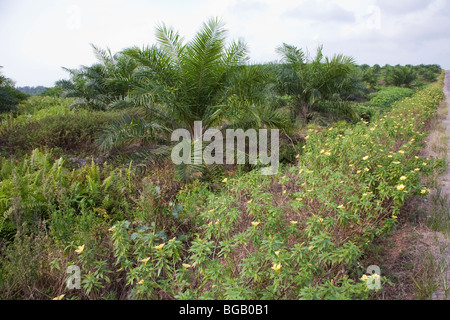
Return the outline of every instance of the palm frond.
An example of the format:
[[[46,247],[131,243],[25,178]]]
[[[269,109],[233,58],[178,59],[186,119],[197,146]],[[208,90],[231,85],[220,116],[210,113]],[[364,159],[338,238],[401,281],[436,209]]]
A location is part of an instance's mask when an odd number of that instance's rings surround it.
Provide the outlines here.
[[[304,52],[300,49],[294,46],[283,43],[283,45],[277,48],[276,47],[276,52],[282,56],[282,62],[291,64],[292,65],[301,65],[305,63],[305,56]]]
[[[135,143],[146,143],[155,138],[159,133],[171,131],[157,122],[149,122],[140,118],[136,119],[127,115],[123,115],[122,118],[112,123],[109,128],[105,129],[104,133],[98,138],[98,145],[102,151],[106,151],[126,145],[129,145]]]
[[[98,61],[99,60],[103,65],[107,66],[114,63],[114,58],[112,54],[110,49],[108,48],[105,50],[98,47],[91,43],[92,44],[90,44],[93,49],[95,55]]]
[[[174,31],[174,29],[166,27],[166,25],[162,24],[156,28],[156,38],[159,44],[170,56],[173,63],[181,70],[182,66],[181,61],[184,55],[185,47],[183,43],[184,38],[180,36],[178,32]]]
[[[240,39],[236,42],[232,42],[226,50],[225,54],[222,59],[223,61],[222,62],[225,66],[230,67],[239,66],[244,64],[245,63],[249,60],[247,44],[242,40]]]

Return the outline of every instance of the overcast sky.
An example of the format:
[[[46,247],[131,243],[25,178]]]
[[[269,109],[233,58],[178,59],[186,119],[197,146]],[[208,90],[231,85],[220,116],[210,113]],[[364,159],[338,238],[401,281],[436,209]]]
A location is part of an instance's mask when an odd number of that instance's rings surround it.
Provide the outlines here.
[[[53,86],[55,81],[69,77],[60,67],[74,68],[95,63],[95,58],[89,43],[105,48],[109,47],[114,53],[129,46],[154,44],[154,27],[161,22],[173,27],[189,40],[209,17],[220,17],[226,24],[230,40],[242,38],[248,43],[252,62],[265,62],[279,60],[274,48],[285,42],[314,52],[318,44],[323,44],[326,56],[340,53],[354,57],[358,64],[439,64],[446,69],[450,69],[450,1],[446,0],[133,0],[38,0],[0,0],[0,64],[4,75],[16,81],[16,86]]]

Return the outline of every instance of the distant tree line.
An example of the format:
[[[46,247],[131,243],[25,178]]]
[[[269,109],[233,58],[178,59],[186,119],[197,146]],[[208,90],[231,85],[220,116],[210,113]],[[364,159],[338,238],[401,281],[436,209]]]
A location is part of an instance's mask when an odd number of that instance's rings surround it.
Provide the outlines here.
[[[24,93],[31,95],[31,96],[38,95],[44,92],[44,91],[49,88],[42,86],[31,87],[29,86],[25,86],[21,87],[16,87],[16,89]]]

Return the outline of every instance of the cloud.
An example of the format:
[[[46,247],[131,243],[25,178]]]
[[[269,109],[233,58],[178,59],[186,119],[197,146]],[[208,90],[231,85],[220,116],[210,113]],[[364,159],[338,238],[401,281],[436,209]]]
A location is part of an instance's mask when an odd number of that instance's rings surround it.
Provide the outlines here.
[[[401,15],[389,16],[382,8],[382,27],[386,32],[386,36],[390,39],[396,39],[400,42],[412,42],[419,45],[424,42],[436,39],[449,38],[448,30],[450,30],[450,19],[448,18],[450,14],[450,7],[446,0],[435,0],[429,2],[427,6],[423,7],[416,7],[413,2],[409,11],[405,9],[405,13]]]
[[[248,0],[246,1],[239,1],[237,2],[229,8],[229,12],[232,14],[241,15],[252,15],[267,11],[269,7],[266,3],[255,1]]]
[[[284,13],[283,17],[294,19],[303,20],[308,20],[319,21],[324,23],[329,22],[352,23],[355,21],[355,17],[354,13],[345,9],[339,5],[331,1],[323,1],[305,0],[298,6]]]
[[[380,7],[384,14],[390,14],[399,15],[426,9],[434,0],[377,0],[376,5]]]

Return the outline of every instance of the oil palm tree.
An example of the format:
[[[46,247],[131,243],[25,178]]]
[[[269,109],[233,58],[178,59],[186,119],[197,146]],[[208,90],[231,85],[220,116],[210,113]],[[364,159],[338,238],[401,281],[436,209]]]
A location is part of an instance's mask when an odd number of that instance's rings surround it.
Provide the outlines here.
[[[110,130],[100,139],[104,150],[123,143],[122,137],[126,137],[127,144],[132,141],[133,132],[145,132],[144,128],[137,130],[136,126],[140,125],[148,127],[148,132],[155,136],[155,129],[165,129],[169,131],[184,127],[194,136],[194,121],[202,121],[203,131],[213,126],[229,126],[238,121],[251,127],[262,127],[287,126],[288,120],[283,114],[265,104],[265,90],[271,80],[271,74],[265,65],[248,65],[249,60],[247,46],[242,40],[226,43],[227,32],[222,21],[216,18],[212,18],[203,24],[192,40],[186,42],[174,29],[163,24],[156,27],[157,44],[150,46],[129,48],[122,51],[121,55],[130,58],[137,66],[130,78],[116,79],[127,83],[131,88],[129,98],[133,100],[137,106],[144,107],[146,111],[146,119],[125,121],[126,127],[119,131],[119,123],[114,130]],[[268,116],[263,116],[268,110],[272,111]]]
[[[324,57],[321,45],[317,50],[316,56],[313,58],[308,56],[300,49],[292,45],[284,44],[275,50],[282,56],[281,62],[283,63],[279,73],[279,86],[282,93],[290,95],[293,100],[292,116],[295,118],[299,116],[305,121],[308,122],[314,112],[320,111],[322,105],[326,102],[329,111],[334,111],[345,114],[353,118],[357,116],[350,106],[340,95],[341,89],[348,83],[347,79],[352,73],[354,69],[354,59],[340,54],[332,57],[333,58]]]
[[[113,55],[109,49],[105,50],[99,48],[91,44],[98,60],[99,61],[91,66],[83,66],[78,69],[72,69],[64,68],[71,76],[71,80],[61,80],[56,83],[57,87],[62,89],[64,97],[72,97],[77,98],[71,107],[87,107],[91,109],[97,109],[104,110],[132,105],[126,98],[130,89],[130,84],[131,76],[136,66],[133,60],[119,53]]]
[[[213,126],[225,128],[239,122],[246,127],[270,127],[287,125],[286,117],[280,112],[265,104],[265,90],[271,80],[271,72],[263,65],[250,65],[247,47],[243,40],[226,42],[227,32],[222,21],[216,18],[211,18],[203,24],[201,28],[190,41],[185,42],[183,37],[172,28],[162,24],[156,27],[157,43],[151,46],[124,49],[121,54],[133,60],[137,65],[130,79],[122,79],[132,87],[129,96],[136,105],[145,109],[146,113],[143,119],[124,119],[121,129],[119,124],[100,138],[104,150],[124,143],[143,142],[145,136],[155,138],[158,132],[184,128],[194,137],[194,122],[202,121],[202,132]],[[189,171],[204,169],[205,176],[212,168],[207,166],[196,168],[183,166],[182,170]],[[152,158],[151,153],[141,153],[148,158]]]
[[[133,89],[131,95],[139,105],[149,108],[153,115],[163,115],[176,126],[183,125],[193,134],[195,121],[202,121],[204,131],[213,125],[222,125],[225,120],[232,122],[233,111],[238,112],[252,107],[262,109],[264,98],[260,94],[259,89],[269,81],[269,71],[261,65],[248,65],[248,52],[246,44],[241,40],[226,44],[226,31],[221,21],[213,18],[204,23],[191,41],[185,43],[179,33],[163,24],[156,28],[157,45],[141,48],[135,47],[124,50],[123,54],[134,59],[139,66],[135,71],[132,83]],[[253,115],[248,112],[249,118]]]
[[[387,65],[386,70],[385,81],[387,85],[390,85],[410,88],[417,79],[417,74],[412,66],[402,66],[398,65],[394,67],[388,66]]]

